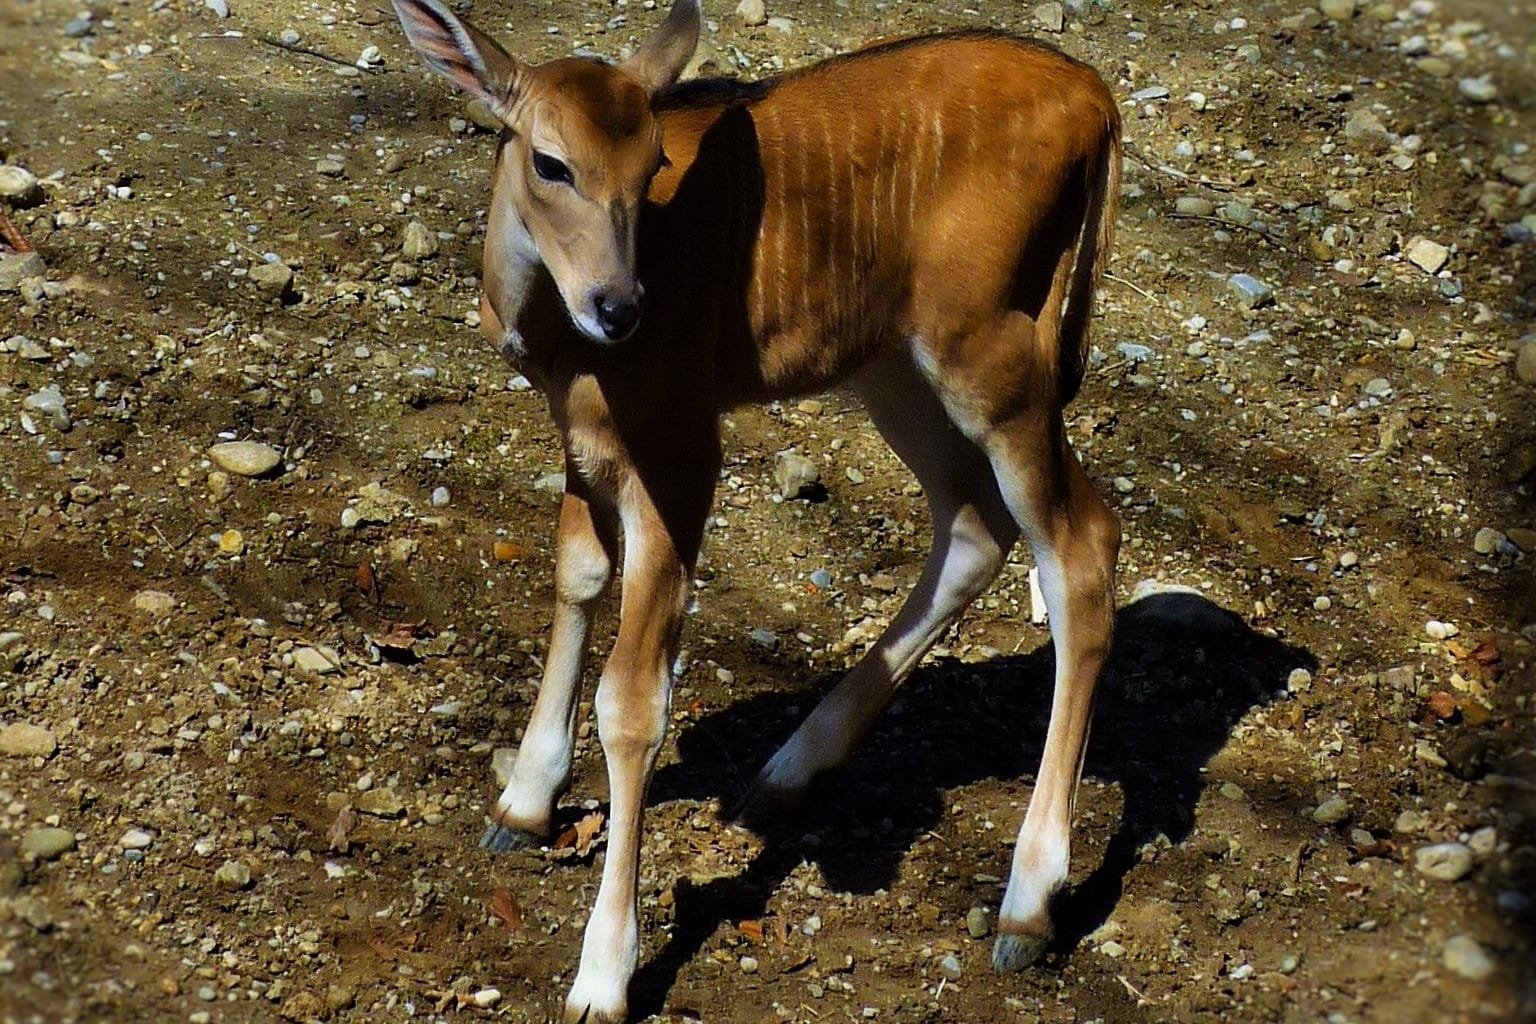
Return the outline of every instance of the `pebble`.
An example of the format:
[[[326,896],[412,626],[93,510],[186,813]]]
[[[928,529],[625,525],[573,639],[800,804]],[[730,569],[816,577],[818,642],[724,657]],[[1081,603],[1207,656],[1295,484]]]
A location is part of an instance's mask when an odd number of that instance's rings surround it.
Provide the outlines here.
[[[142,850],[148,848],[153,843],[153,837],[146,831],[136,828],[130,828],[118,839],[118,846],[125,850]]]
[[[1476,554],[1487,556],[1498,552],[1502,545],[1508,543],[1504,534],[1499,530],[1489,527],[1485,527],[1478,530],[1474,536],[1472,545]]]
[[[354,802],[355,809],[361,813],[383,818],[399,818],[404,814],[405,804],[391,787],[379,787],[360,794]]]
[[[1238,273],[1230,276],[1227,280],[1227,287],[1237,298],[1240,305],[1245,309],[1252,310],[1268,304],[1273,301],[1273,291],[1271,287],[1246,273]]]
[[[1329,825],[1339,824],[1350,818],[1352,814],[1352,806],[1341,796],[1335,795],[1323,801],[1312,813],[1312,817],[1318,824]]]
[[[1444,267],[1450,256],[1450,251],[1447,247],[1429,239],[1419,236],[1410,241],[1405,252],[1407,259],[1426,273],[1434,274]]]
[[[1494,973],[1496,966],[1493,960],[1477,941],[1466,935],[1456,935],[1446,941],[1443,952],[1443,962],[1447,969],[1461,977],[1474,981],[1483,981]]]
[[[242,555],[245,549],[245,541],[242,532],[236,529],[230,529],[222,532],[218,538],[218,546],[220,553],[230,556]]]
[[[211,11],[218,18],[223,19],[229,17],[229,9],[226,0],[205,0],[205,7]]]
[[[10,205],[20,208],[26,208],[40,203],[44,197],[40,182],[30,171],[21,166],[9,164],[0,164],[0,197],[8,201]]]
[[[736,16],[748,27],[755,27],[765,25],[767,21],[766,5],[763,0],[742,0],[735,9]]]
[[[962,974],[962,968],[958,958],[951,954],[946,954],[938,961],[938,969],[942,977],[950,981],[958,981]]]
[[[1032,12],[1036,22],[1045,30],[1054,33],[1062,33],[1064,26],[1064,11],[1063,4],[1059,2],[1048,2],[1037,5]]]
[[[445,507],[451,502],[451,494],[448,488],[444,486],[437,486],[432,492],[430,498],[431,505],[438,508]]]
[[[46,264],[36,252],[0,254],[0,292],[17,291],[23,281],[43,276],[46,272]]]
[[[760,647],[771,652],[777,649],[779,645],[779,637],[770,630],[759,627],[751,630],[749,635],[751,640]]]
[[[327,675],[339,671],[339,656],[334,649],[327,647],[304,646],[293,650],[294,665],[301,670],[319,675]]]
[[[833,583],[833,578],[830,572],[824,568],[815,570],[810,576],[810,582],[818,588],[824,590],[830,588]]]
[[[149,615],[156,618],[162,618],[170,614],[174,610],[176,603],[175,599],[172,595],[162,591],[152,590],[143,590],[136,593],[132,600],[132,605],[135,610]]]
[[[1130,478],[1123,476],[1116,476],[1111,483],[1116,493],[1125,494],[1131,493],[1135,488],[1135,484]]]
[[[52,860],[75,848],[76,844],[73,832],[60,828],[44,827],[31,830],[21,839],[20,850],[22,857],[44,861]]]
[[[486,1009],[493,1007],[499,1003],[503,995],[496,987],[487,987],[476,991],[471,998],[476,1007]]]
[[[499,788],[505,788],[511,780],[519,748],[511,747],[501,747],[493,749],[492,756],[492,766],[493,774]]]
[[[327,156],[317,161],[315,169],[318,174],[329,177],[342,177],[345,173],[345,166],[342,160],[333,156]]]
[[[1368,396],[1378,398],[1386,398],[1392,394],[1393,388],[1390,382],[1386,378],[1376,377],[1368,380],[1362,387],[1362,392]]]
[[[1450,842],[1421,847],[1414,853],[1414,865],[1416,870],[1427,877],[1442,881],[1456,881],[1466,876],[1473,868],[1474,858],[1471,850],[1462,843]]]
[[[1177,215],[1206,217],[1214,215],[1216,205],[1210,200],[1202,197],[1184,196],[1176,199],[1175,210]]]
[[[1243,788],[1234,782],[1229,781],[1222,784],[1218,791],[1223,798],[1239,803],[1246,802],[1247,795]]]
[[[57,750],[58,744],[54,734],[47,728],[27,723],[13,723],[0,730],[0,755],[24,757],[52,757]]]
[[[1390,144],[1389,133],[1385,125],[1374,111],[1367,109],[1357,109],[1349,117],[1343,131],[1344,136],[1370,150],[1385,150]]]
[[[240,860],[231,859],[224,862],[214,873],[214,879],[216,884],[225,889],[233,891],[243,890],[250,885],[252,877],[250,868]]]
[[[296,30],[290,27],[283,30],[279,35],[279,42],[286,46],[292,47],[296,46],[300,43],[302,38],[300,33]]]
[[[436,234],[429,229],[419,220],[411,220],[403,230],[401,250],[402,256],[409,260],[420,260],[435,256],[438,251],[438,240]]]
[[[4,341],[4,349],[16,355],[25,360],[34,361],[48,361],[51,357],[48,350],[39,343],[29,337],[22,335],[14,335]]]
[[[1439,641],[1451,638],[1459,633],[1459,629],[1453,624],[1432,619],[1425,623],[1425,633],[1430,639]]]
[[[778,453],[774,475],[775,481],[782,497],[787,500],[808,496],[816,491],[820,483],[819,469],[813,460],[790,450]]]
[[[1287,678],[1287,692],[1305,692],[1310,690],[1313,678],[1311,672],[1304,668],[1299,667],[1291,670]]]
[[[984,939],[991,931],[990,921],[987,913],[984,908],[977,906],[969,909],[966,914],[965,919],[966,930],[972,939]]]
[[[280,298],[289,295],[294,277],[292,268],[281,262],[264,262],[249,268],[248,277],[264,295]]]
[[[1523,341],[1518,351],[1515,363],[1516,376],[1523,382],[1529,384],[1536,384],[1536,340]]]
[[[1137,103],[1141,103],[1161,99],[1166,99],[1170,93],[1166,87],[1158,85],[1144,88],[1132,94],[1130,98]]]
[[[222,442],[211,447],[208,453],[211,460],[223,470],[243,477],[260,477],[270,472],[281,463],[281,454],[277,449],[264,443],[249,441]]]
[[[1199,112],[1207,109],[1208,103],[1208,97],[1203,93],[1197,91],[1189,93],[1185,97],[1185,102],[1188,103],[1192,110]]]
[[[1494,102],[1498,97],[1498,89],[1488,74],[1483,76],[1461,78],[1458,83],[1458,91],[1465,98],[1474,103],[1485,104]]]
[[[1325,16],[1335,21],[1348,21],[1354,17],[1358,5],[1357,0],[1321,0],[1318,7]]]
[[[345,529],[352,529],[358,526],[361,521],[361,516],[355,507],[349,506],[342,510],[339,519],[340,525]]]
[[[749,975],[758,973],[759,967],[759,961],[754,957],[748,955],[740,957],[739,964],[740,970],[744,973]]]

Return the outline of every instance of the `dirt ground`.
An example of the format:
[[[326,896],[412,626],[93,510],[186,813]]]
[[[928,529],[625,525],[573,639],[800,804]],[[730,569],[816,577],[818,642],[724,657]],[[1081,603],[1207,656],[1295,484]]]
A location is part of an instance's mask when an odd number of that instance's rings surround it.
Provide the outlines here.
[[[987,936],[1043,739],[1052,654],[1031,609],[1022,552],[900,695],[855,763],[822,785],[805,816],[765,842],[720,823],[768,754],[894,613],[927,552],[923,497],[846,394],[735,413],[640,869],[645,943],[634,1016],[671,1021],[1439,1021],[1536,1019],[1536,737],[1529,700],[1536,677],[1536,272],[1536,5],[1479,3],[1109,2],[1068,3],[1060,33],[1032,3],[771,3],[761,28],[710,0],[702,73],[765,76],[892,34],[971,25],[1038,33],[1099,68],[1125,104],[1128,153],[1117,255],[1101,294],[1093,368],[1069,415],[1074,443],[1124,520],[1119,629],[1089,755],[1057,948],[1027,974],[993,975]],[[0,158],[43,179],[0,203],[41,260],[0,298],[0,1022],[547,1019],[571,980],[603,853],[566,848],[495,857],[478,849],[498,751],[517,745],[545,651],[560,457],[541,402],[472,330],[493,137],[409,53],[387,3],[221,0],[13,1],[0,6]],[[479,3],[458,5],[524,57],[623,52],[660,20],[651,3]],[[586,704],[567,825],[602,807],[606,782]],[[819,464],[826,501],[776,500],[775,453],[792,448]],[[208,451],[226,439],[270,444],[281,461],[258,478],[225,471]],[[1244,299],[1235,272],[1273,290]]]

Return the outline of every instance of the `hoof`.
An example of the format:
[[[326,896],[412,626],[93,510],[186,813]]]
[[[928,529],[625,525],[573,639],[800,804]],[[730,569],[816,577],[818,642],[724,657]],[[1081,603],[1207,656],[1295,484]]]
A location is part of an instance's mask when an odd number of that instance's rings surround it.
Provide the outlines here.
[[[543,845],[543,837],[525,830],[513,828],[493,822],[483,834],[478,844],[480,849],[487,849],[495,853],[506,853],[522,849],[537,848]]]
[[[730,825],[761,835],[767,834],[796,817],[803,804],[803,794],[772,787],[759,780],[751,789],[727,820]]]
[[[992,962],[994,969],[999,972],[1017,972],[1028,968],[1038,960],[1046,950],[1051,940],[1049,935],[1010,933],[1003,933],[998,935],[992,951]]]

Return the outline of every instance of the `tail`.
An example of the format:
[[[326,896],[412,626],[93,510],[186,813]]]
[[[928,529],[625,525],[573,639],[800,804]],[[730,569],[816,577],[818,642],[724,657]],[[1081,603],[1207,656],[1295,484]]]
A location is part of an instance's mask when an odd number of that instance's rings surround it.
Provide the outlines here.
[[[1093,314],[1094,295],[1110,258],[1119,201],[1122,158],[1121,126],[1118,111],[1111,105],[1095,164],[1090,170],[1084,213],[1065,309],[1061,316],[1059,338],[1058,397],[1063,408],[1076,396],[1085,373],[1090,351],[1089,325]]]

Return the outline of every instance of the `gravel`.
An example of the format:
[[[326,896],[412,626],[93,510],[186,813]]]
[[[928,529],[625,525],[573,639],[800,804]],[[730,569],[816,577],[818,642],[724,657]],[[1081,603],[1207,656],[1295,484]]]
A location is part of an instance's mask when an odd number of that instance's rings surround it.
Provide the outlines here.
[[[1451,882],[1462,879],[1472,871],[1474,864],[1473,852],[1462,843],[1450,842],[1420,847],[1414,854],[1414,868],[1420,873],[1435,880]]]
[[[1496,971],[1496,963],[1483,947],[1472,937],[1465,935],[1456,935],[1447,940],[1443,949],[1442,960],[1447,969],[1460,977],[1474,981],[1484,981]]]

